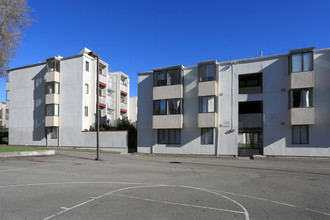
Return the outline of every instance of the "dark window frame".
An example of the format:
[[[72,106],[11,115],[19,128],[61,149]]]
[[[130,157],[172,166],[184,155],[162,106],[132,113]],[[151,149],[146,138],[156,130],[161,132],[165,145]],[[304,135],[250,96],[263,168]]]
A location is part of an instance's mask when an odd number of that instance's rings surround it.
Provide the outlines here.
[[[198,81],[201,82],[216,81],[216,69],[217,65],[214,63],[208,63],[206,64],[202,64],[198,65]],[[201,76],[201,72],[202,68],[204,68],[205,66],[206,70],[207,71],[208,71],[208,67],[209,65],[213,65],[214,69],[213,74],[213,79],[209,79],[203,80]]]
[[[59,104],[46,104],[45,107],[45,116],[59,116]],[[47,106],[53,106],[53,114],[49,114],[47,111]],[[55,110],[55,106],[57,106],[57,115],[55,111]]]
[[[200,137],[201,141],[201,145],[213,145],[214,143],[214,128],[201,128],[201,139]],[[211,141],[212,139],[211,143],[202,143],[206,141],[203,141],[203,136],[205,139],[205,136],[203,135],[207,134],[208,130],[209,130],[213,131],[210,133],[212,133],[212,137]],[[202,132],[205,131],[204,133]]]
[[[292,128],[292,144],[309,144],[309,125],[293,125]],[[304,127],[302,126],[307,127],[307,135],[306,133],[307,137],[307,141],[306,143],[302,143],[301,136],[302,138],[301,131],[301,127]],[[299,127],[300,132],[299,133],[299,143],[295,143],[294,140],[294,127]]]
[[[85,61],[85,71],[89,72],[89,61]]]
[[[156,87],[163,86],[178,85],[182,85],[183,83],[183,70],[181,69],[167,69],[165,70],[154,71],[153,74],[153,86]],[[175,71],[174,83],[170,83],[169,80],[169,76],[170,72],[172,72]],[[160,74],[165,74],[165,79],[162,80],[162,81],[158,80],[158,78]],[[163,81],[163,83],[159,83],[162,82]]]
[[[153,115],[172,115],[176,115],[183,114],[183,99],[179,98],[175,99],[167,99],[157,100],[153,100]],[[180,100],[180,106],[179,113],[170,113],[169,101],[171,100]],[[165,102],[165,112],[162,114],[161,113],[161,102]],[[159,112],[156,112],[156,110],[159,110]],[[154,107],[158,106],[157,109]]]
[[[181,143],[181,129],[157,129],[157,144],[174,145],[180,145]],[[170,138],[171,131],[174,131],[174,142],[171,142],[171,136]],[[176,142],[177,131],[179,134],[179,142]],[[165,140],[165,131],[167,131],[167,140]],[[161,138],[161,131],[163,135],[162,139]],[[163,140],[164,138],[164,142],[160,141]]]
[[[214,96],[199,96],[198,99],[198,113],[213,113],[217,112],[216,106],[218,105],[216,104],[217,102],[216,96],[212,95]],[[213,97],[214,101],[213,111],[209,111],[208,108],[209,110],[209,106],[207,104],[207,111],[205,112],[204,112],[200,109],[202,109],[201,101],[203,98],[207,98],[209,97]]]
[[[305,88],[293,89],[289,90],[289,109],[294,108],[313,108],[314,106],[314,88],[312,87],[308,87],[310,88]],[[310,102],[310,106],[294,107],[293,106],[294,99],[293,94],[294,91],[304,90],[302,89],[306,89],[310,91],[311,93],[310,98],[311,98]]]
[[[296,71],[299,72],[303,72],[314,71],[314,52],[312,51],[303,51],[305,52],[294,53],[290,54],[289,62],[290,66],[289,70],[289,74],[292,73],[296,73],[292,71],[293,66],[292,63],[292,55],[301,54],[302,58],[302,71]],[[304,54],[306,53],[312,53],[312,70],[308,70],[304,71]]]
[[[53,82],[46,82],[45,89],[45,94],[60,94],[60,83],[52,81]],[[53,91],[52,93],[48,92],[48,85],[51,84],[52,84],[53,88],[52,87]],[[58,86],[58,91],[56,91],[56,83]]]

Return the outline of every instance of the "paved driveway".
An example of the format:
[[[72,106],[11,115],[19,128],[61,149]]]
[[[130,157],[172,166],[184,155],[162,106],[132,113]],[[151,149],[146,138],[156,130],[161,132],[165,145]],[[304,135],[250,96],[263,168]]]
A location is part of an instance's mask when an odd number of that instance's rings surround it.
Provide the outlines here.
[[[330,160],[309,160],[275,159],[250,160],[246,158],[179,157],[162,156],[122,155],[106,153],[101,153],[102,161],[94,161],[95,153],[89,152],[67,151],[57,151],[56,156],[0,159],[0,219],[181,219],[330,219]]]

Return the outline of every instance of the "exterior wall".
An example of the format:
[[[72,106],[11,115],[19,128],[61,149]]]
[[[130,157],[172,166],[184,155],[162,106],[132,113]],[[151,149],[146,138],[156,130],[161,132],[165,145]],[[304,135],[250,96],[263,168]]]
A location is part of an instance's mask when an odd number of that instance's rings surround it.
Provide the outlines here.
[[[128,117],[130,122],[136,127],[137,123],[137,116],[138,108],[137,110],[138,97],[130,97],[129,100],[129,117]]]
[[[310,156],[330,156],[330,110],[329,94],[330,68],[330,49],[314,50],[314,72],[304,72],[300,75],[296,74],[289,74],[289,54],[285,54],[258,58],[217,63],[217,78],[218,92],[216,92],[217,118],[214,133],[214,145],[201,145],[201,131],[198,127],[198,96],[209,90],[215,90],[211,87],[200,88],[198,81],[198,70],[196,66],[183,68],[184,72],[183,99],[183,128],[181,132],[181,145],[165,145],[157,144],[157,130],[152,130],[153,106],[152,100],[156,98],[154,92],[159,88],[153,88],[153,77],[152,72],[139,74],[138,131],[138,151],[149,153],[211,154],[222,155],[237,155],[240,138],[238,131],[242,126],[238,120],[238,102],[253,101],[261,101],[263,105],[263,113],[259,114],[242,115],[241,123],[253,120],[256,124],[244,126],[246,128],[263,127],[263,151],[265,155]],[[301,87],[314,87],[314,98],[313,116],[306,119],[314,118],[313,124],[309,119],[307,123],[304,113],[294,120],[301,124],[309,124],[309,144],[292,144],[292,129],[290,112],[303,109],[289,109],[289,89]],[[255,94],[238,94],[238,74],[263,73],[263,91]],[[162,94],[162,98],[168,98],[166,94]],[[164,85],[164,89],[169,88]]]
[[[6,125],[6,103],[4,103],[0,102],[0,126],[1,126],[5,127]]]

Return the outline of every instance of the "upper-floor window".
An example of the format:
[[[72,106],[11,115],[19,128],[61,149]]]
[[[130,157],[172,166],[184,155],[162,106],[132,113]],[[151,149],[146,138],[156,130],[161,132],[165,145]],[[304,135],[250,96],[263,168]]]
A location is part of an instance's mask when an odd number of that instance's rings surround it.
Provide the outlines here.
[[[89,86],[86,82],[85,87],[85,94],[89,94]]]
[[[215,80],[215,64],[208,64],[204,65],[200,65],[198,66],[199,82],[206,81],[211,81]]]
[[[9,101],[9,90],[7,90],[6,93],[6,101]]]
[[[173,85],[182,84],[182,70],[180,69],[173,69],[171,70],[155,71],[153,76],[154,78],[154,86],[160,86]]]
[[[290,108],[296,108],[309,107],[313,107],[313,89],[311,88],[304,88],[302,89],[296,89],[290,90]]]
[[[54,59],[56,58],[52,58],[47,60],[47,65],[48,71],[51,71],[49,72],[55,71],[60,72],[60,60]]]
[[[46,89],[45,93],[48,94],[55,94],[53,93],[59,94],[59,83],[55,82],[47,82],[46,85]]]
[[[291,72],[295,72],[312,71],[313,69],[313,52],[306,52],[302,53],[295,53],[291,55]]]
[[[9,109],[6,109],[6,120],[9,120]]]
[[[182,106],[181,108],[182,103],[182,99],[169,99],[167,100],[154,100],[153,114],[156,115],[163,115],[178,114],[182,114]]]
[[[204,97],[199,97],[199,113],[202,113],[215,112],[215,96],[202,96]]]
[[[87,60],[85,63],[85,69],[88,73],[89,71],[89,62]]]
[[[59,105],[57,104],[47,104],[46,107],[46,116],[58,116],[59,114]]]
[[[85,106],[84,109],[84,116],[87,117],[88,117],[88,106]]]

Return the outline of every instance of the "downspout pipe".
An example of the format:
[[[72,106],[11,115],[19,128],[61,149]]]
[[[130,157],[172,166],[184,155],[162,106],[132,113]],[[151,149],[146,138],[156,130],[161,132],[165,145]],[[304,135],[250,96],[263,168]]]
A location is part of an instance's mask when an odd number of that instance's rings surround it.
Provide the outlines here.
[[[96,156],[95,160],[100,160],[99,153],[99,134],[100,128],[99,124],[100,120],[99,113],[99,78],[99,56],[96,52],[92,51],[88,53],[91,57],[97,58],[96,73],[97,77],[96,78],[96,85],[97,83],[96,90],[96,119],[97,117],[96,124],[97,124],[96,129]]]

